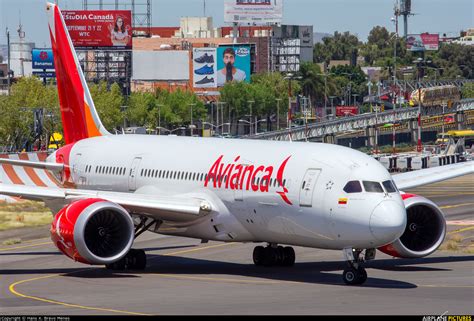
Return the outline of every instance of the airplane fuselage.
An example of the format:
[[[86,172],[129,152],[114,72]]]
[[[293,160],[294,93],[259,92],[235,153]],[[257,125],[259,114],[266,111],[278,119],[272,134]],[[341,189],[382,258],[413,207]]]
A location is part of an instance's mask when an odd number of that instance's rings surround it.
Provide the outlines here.
[[[211,240],[247,242],[269,242],[321,248],[336,249],[347,247],[374,248],[391,242],[400,236],[404,229],[405,219],[404,205],[399,193],[376,193],[366,192],[347,194],[343,189],[348,182],[353,180],[378,182],[391,181],[391,176],[377,161],[367,155],[341,146],[325,144],[258,141],[250,140],[209,139],[168,136],[118,135],[85,139],[75,143],[68,152],[70,171],[66,178],[78,188],[85,189],[146,194],[151,197],[162,196],[184,195],[211,200],[213,210],[211,214],[187,226],[172,226],[165,222],[154,232]],[[384,239],[375,238],[374,229],[378,228],[371,218],[374,211],[382,203],[395,213],[387,213],[388,223],[398,227],[389,232],[384,225]],[[56,161],[58,154],[53,154],[48,161]]]

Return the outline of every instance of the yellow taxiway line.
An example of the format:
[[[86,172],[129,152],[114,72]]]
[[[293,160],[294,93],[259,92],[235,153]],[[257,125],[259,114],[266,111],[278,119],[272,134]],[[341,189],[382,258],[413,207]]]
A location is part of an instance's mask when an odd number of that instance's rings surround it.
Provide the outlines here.
[[[9,291],[15,295],[20,297],[48,303],[53,304],[60,305],[68,307],[88,310],[92,310],[104,312],[109,312],[121,314],[134,315],[151,315],[142,313],[128,311],[103,308],[86,306],[82,305],[74,304],[53,300],[43,298],[24,294],[16,290],[16,286],[34,281],[52,278],[64,275],[65,274],[53,274],[55,275],[50,275],[33,278],[19,281],[12,283],[9,287]],[[193,249],[180,251],[169,253],[164,254],[163,256],[170,256],[200,251],[208,249],[231,245],[237,243],[226,243],[222,244],[214,245]],[[91,271],[91,269],[86,270],[82,269],[77,271],[68,273],[68,274],[72,274],[81,272],[86,271]],[[45,244],[51,244],[49,242]]]

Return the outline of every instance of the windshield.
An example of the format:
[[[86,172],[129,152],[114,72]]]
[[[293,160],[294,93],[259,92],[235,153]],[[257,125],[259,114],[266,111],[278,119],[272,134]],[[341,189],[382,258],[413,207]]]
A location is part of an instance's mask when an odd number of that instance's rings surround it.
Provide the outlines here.
[[[380,183],[378,182],[367,181],[363,181],[363,185],[366,192],[377,193],[384,193],[384,191]]]

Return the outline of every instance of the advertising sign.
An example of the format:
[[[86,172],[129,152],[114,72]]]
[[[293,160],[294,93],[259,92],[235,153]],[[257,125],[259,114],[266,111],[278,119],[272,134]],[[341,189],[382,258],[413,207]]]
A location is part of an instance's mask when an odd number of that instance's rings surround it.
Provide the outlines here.
[[[53,71],[33,71],[32,74],[41,78],[55,78],[56,76],[55,72]]]
[[[340,117],[356,115],[358,114],[358,107],[356,106],[337,106],[336,109],[336,117]]]
[[[228,46],[221,46],[217,48],[216,58],[217,60],[217,86],[219,87],[224,86],[225,82],[236,81],[243,81],[250,82],[251,68],[251,64],[250,45],[230,45]]]
[[[253,23],[257,24],[278,23],[282,23],[283,11],[283,0],[225,0],[224,7],[224,21],[227,23]]]
[[[423,34],[416,34],[408,35],[406,43],[407,47],[407,50],[412,51],[439,50],[439,34],[431,34],[425,33]]]
[[[85,49],[107,48],[112,49],[132,49],[132,34],[131,11],[127,10],[78,10],[72,11],[64,10],[63,16],[73,44],[76,48]]]
[[[216,48],[193,48],[193,80],[194,88],[217,88],[217,71]]]
[[[52,49],[33,49],[32,52],[32,68],[35,69],[54,69],[54,62]]]

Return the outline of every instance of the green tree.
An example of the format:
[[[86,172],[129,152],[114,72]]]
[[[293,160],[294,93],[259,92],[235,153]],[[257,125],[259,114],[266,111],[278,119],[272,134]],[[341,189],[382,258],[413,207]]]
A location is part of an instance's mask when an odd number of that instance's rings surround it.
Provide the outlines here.
[[[359,43],[357,36],[353,35],[348,31],[341,33],[336,31],[332,37],[327,37],[323,38],[323,43],[319,43],[315,45],[313,53],[314,53],[314,62],[319,63],[324,63],[328,64],[332,60],[349,60],[354,50],[357,50]]]
[[[19,148],[27,141],[32,141],[33,135],[33,110],[39,108],[43,108],[45,117],[44,120],[44,131],[48,133],[61,130],[61,125],[58,121],[60,117],[58,99],[56,87],[51,85],[44,86],[41,80],[36,77],[22,77],[17,82],[12,85],[10,96],[2,96],[0,100],[0,145],[4,146],[8,144],[12,144]]]
[[[465,83],[462,88],[462,98],[465,99],[470,98],[474,98],[474,83]]]
[[[121,107],[123,104],[124,99],[121,92],[119,85],[115,83],[110,86],[108,90],[106,81],[102,81],[98,84],[90,84],[89,87],[91,95],[100,118],[105,128],[111,132],[122,124],[123,119],[123,115],[121,111]]]

